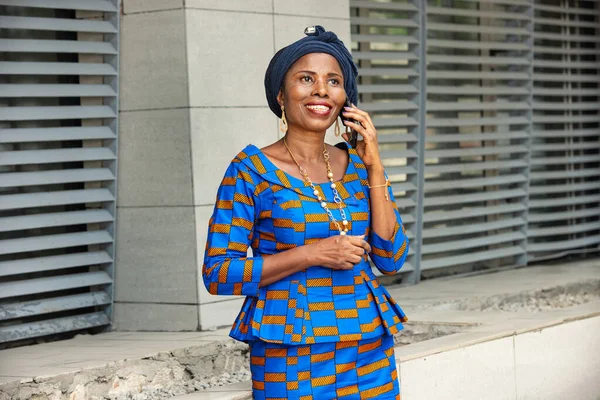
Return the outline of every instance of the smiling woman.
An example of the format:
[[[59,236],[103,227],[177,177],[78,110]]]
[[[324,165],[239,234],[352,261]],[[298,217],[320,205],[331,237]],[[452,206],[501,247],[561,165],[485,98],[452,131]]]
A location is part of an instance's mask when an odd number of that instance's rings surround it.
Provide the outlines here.
[[[246,300],[231,330],[231,336],[250,345],[253,398],[320,399],[399,399],[399,387],[395,365],[392,335],[402,329],[406,316],[374,275],[368,259],[384,274],[394,274],[402,267],[409,250],[408,239],[380,158],[376,130],[369,115],[357,107],[356,68],[348,51],[335,34],[317,26],[306,29],[307,36],[278,51],[270,62],[265,77],[265,89],[270,108],[280,119],[284,138],[262,149],[249,145],[233,159],[218,190],[217,203],[210,221],[203,271],[205,286],[214,295],[246,295]],[[334,124],[338,133],[341,115],[345,126],[354,130],[362,137],[355,149],[344,143],[334,146],[325,143],[325,131]],[[247,257],[248,247],[252,247],[253,257]],[[344,107],[348,99],[352,106]]]

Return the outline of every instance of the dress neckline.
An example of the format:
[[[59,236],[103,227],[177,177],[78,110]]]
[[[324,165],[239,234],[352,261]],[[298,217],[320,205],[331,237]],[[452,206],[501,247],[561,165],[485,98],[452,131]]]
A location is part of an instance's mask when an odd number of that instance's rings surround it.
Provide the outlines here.
[[[263,151],[254,145],[250,143],[246,148],[252,148],[253,152],[258,155],[262,162],[265,166],[267,170],[272,171],[276,171],[280,174],[283,174],[287,179],[292,187],[296,187],[301,188],[309,186],[305,181],[290,174],[286,172],[280,168],[265,155]],[[345,150],[348,156],[348,162],[344,173],[341,179],[334,181],[336,183],[342,183],[346,182],[346,178],[351,172],[351,165],[353,163],[349,149],[345,144]],[[316,185],[320,186],[325,185],[329,186],[331,184],[330,180],[325,182],[319,183],[312,182]]]

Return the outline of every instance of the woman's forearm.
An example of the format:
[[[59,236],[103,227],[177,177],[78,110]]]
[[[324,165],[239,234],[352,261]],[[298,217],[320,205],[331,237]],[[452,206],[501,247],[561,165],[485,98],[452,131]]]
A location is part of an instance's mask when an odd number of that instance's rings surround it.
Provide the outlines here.
[[[260,288],[280,280],[290,275],[305,269],[314,265],[319,265],[316,257],[311,253],[310,249],[311,245],[303,245],[278,253],[264,257],[262,274],[259,286]]]
[[[388,190],[388,186],[380,186],[386,183],[386,179],[384,173],[384,169],[382,165],[367,168],[369,186],[378,186],[370,188],[371,229],[382,238],[387,240],[392,238],[396,223],[395,204],[387,198]]]

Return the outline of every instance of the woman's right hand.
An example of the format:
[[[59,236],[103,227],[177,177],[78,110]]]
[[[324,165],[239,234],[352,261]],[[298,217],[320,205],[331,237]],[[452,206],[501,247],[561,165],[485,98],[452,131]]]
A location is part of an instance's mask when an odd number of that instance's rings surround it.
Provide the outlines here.
[[[358,236],[340,235],[330,237],[319,241],[314,244],[314,248],[310,249],[311,256],[316,257],[315,264],[336,270],[346,270],[351,269],[363,259],[365,252],[370,253],[371,247],[365,239],[364,241],[364,235]]]

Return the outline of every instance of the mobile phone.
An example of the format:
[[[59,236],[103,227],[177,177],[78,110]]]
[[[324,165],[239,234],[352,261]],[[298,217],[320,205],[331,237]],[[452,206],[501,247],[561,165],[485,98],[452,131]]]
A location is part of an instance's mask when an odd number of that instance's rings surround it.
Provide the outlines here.
[[[357,139],[358,135],[356,131],[354,129],[350,129],[350,131],[347,130],[348,135],[349,139],[348,141],[352,148],[356,148],[357,144]],[[343,109],[341,114],[340,112],[340,118],[344,121],[349,121],[354,123],[361,124],[357,121],[349,118],[346,118],[343,114]],[[344,107],[351,107],[351,103],[349,99],[347,97],[345,102]]]

